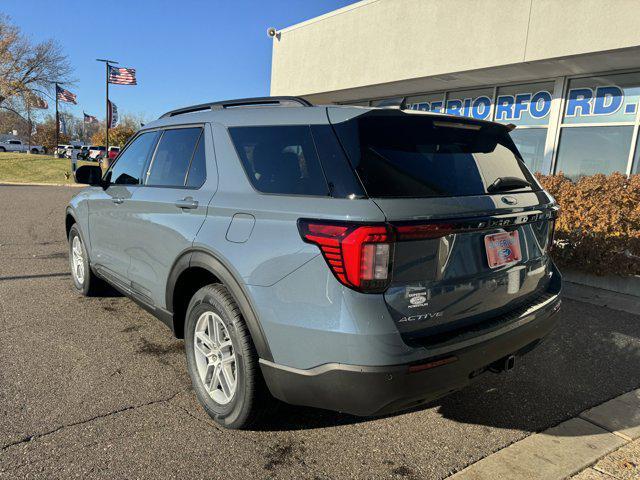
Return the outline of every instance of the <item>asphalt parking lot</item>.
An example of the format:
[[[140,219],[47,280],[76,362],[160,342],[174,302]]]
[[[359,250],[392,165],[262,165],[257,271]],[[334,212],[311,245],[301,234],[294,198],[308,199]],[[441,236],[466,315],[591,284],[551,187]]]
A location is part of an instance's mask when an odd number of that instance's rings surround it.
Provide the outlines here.
[[[0,478],[276,478],[280,479],[399,478],[443,478],[521,438],[562,421],[591,406],[640,386],[640,316],[569,300],[564,301],[560,325],[547,342],[517,364],[513,372],[500,375],[488,374],[465,390],[419,410],[378,419],[361,419],[330,412],[283,406],[257,431],[223,431],[212,423],[196,401],[186,373],[182,341],[174,339],[167,328],[124,297],[83,298],[73,291],[68,270],[63,214],[66,201],[78,190],[66,187],[0,186]]]

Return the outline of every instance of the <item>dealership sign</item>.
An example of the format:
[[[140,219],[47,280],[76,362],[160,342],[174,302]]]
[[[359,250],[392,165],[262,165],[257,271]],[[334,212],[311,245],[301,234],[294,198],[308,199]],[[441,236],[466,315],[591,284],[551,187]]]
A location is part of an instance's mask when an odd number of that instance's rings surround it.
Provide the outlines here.
[[[495,120],[502,122],[524,124],[533,124],[546,123],[551,107],[551,92],[544,90],[534,92],[524,92],[513,95],[507,94],[498,96],[495,108]],[[446,101],[446,107],[444,111],[449,114],[470,117],[483,120],[491,120],[492,98],[486,95],[481,95],[476,97],[450,99]],[[412,109],[442,113],[444,102],[440,101],[415,103],[408,106]]]
[[[494,106],[491,97],[484,95],[475,97],[447,99],[446,104],[442,100],[409,104],[411,109],[452,114],[484,120],[491,120],[492,106],[495,111],[494,119],[499,122],[512,123],[519,125],[546,125],[551,111],[552,93],[547,90],[498,95]],[[625,90],[615,85],[609,85],[592,88],[584,87],[570,89],[566,95],[565,118],[566,123],[634,121],[637,109],[638,95],[625,95]]]

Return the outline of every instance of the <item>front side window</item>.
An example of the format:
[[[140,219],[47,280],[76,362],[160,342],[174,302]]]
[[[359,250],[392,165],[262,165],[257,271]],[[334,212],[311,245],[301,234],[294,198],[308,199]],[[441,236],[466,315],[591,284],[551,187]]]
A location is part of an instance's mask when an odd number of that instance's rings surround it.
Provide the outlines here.
[[[141,184],[142,171],[155,144],[158,134],[157,132],[148,132],[140,135],[122,152],[117,161],[108,172],[105,178],[110,184],[119,185],[136,185]]]
[[[154,156],[151,164],[146,184],[150,186],[184,186],[186,181],[188,170],[199,138],[202,132],[202,128],[199,127],[195,128],[182,128],[165,130],[160,139]]]
[[[303,195],[328,195],[327,184],[314,145],[309,126],[298,125],[294,126],[237,127],[228,129],[248,177],[255,188],[260,192],[269,193]]]

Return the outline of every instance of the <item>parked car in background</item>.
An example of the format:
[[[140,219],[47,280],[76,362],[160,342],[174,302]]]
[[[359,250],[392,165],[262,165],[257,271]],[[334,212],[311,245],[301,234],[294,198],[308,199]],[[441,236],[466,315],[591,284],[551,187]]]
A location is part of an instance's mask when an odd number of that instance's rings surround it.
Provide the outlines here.
[[[33,154],[41,154],[46,153],[46,147],[39,145],[29,145],[26,143],[24,143],[20,140],[8,140],[0,142],[0,152],[20,152],[24,153],[29,152]]]
[[[57,146],[56,152],[58,157],[61,158],[67,158],[67,152],[70,147],[71,149],[71,145],[67,145],[61,144]]]
[[[115,159],[119,153],[120,151],[120,147],[112,146],[110,146],[108,152],[108,158],[111,160]]]
[[[103,157],[106,150],[105,146],[95,146],[95,145],[89,147],[89,159],[92,160],[99,161]]]
[[[80,152],[78,152],[78,156],[77,158],[81,160],[88,160],[89,156],[89,147],[87,146],[82,146]]]
[[[73,159],[79,159],[78,154],[81,154],[83,146],[82,144],[71,144],[67,150],[66,154],[66,158]]]
[[[76,169],[76,181],[91,185],[72,198],[65,217],[73,284],[84,296],[96,293],[105,280],[146,308],[185,340],[187,367],[197,397],[213,420],[229,428],[245,428],[265,412],[270,395],[292,404],[312,406],[368,417],[413,408],[462,388],[485,372],[511,371],[518,357],[534,349],[556,325],[562,279],[550,256],[557,205],[527,168],[505,124],[443,114],[345,106],[313,106],[299,97],[270,97],[203,104],[169,112],[139,131],[103,176],[98,166],[88,165]]]

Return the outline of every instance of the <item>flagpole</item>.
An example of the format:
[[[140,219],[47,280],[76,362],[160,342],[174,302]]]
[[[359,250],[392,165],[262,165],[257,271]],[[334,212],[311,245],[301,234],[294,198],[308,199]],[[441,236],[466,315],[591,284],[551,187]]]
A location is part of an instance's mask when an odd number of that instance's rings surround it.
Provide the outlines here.
[[[107,161],[103,164],[107,166],[109,165],[108,159],[109,139],[109,125],[110,121],[109,116],[109,65],[120,63],[112,60],[104,59],[97,59],[95,61],[104,62],[106,67],[106,101],[105,105],[106,109],[106,117],[105,122],[106,126],[105,131],[105,155],[104,159]]]
[[[54,150],[54,157],[58,159],[59,131],[59,122],[58,99],[58,84],[56,81],[55,86],[55,114],[56,128],[56,132]]]
[[[105,121],[106,126],[105,157],[108,166],[109,135],[109,128],[110,124],[109,111],[109,61],[105,61],[106,71],[106,123]]]

